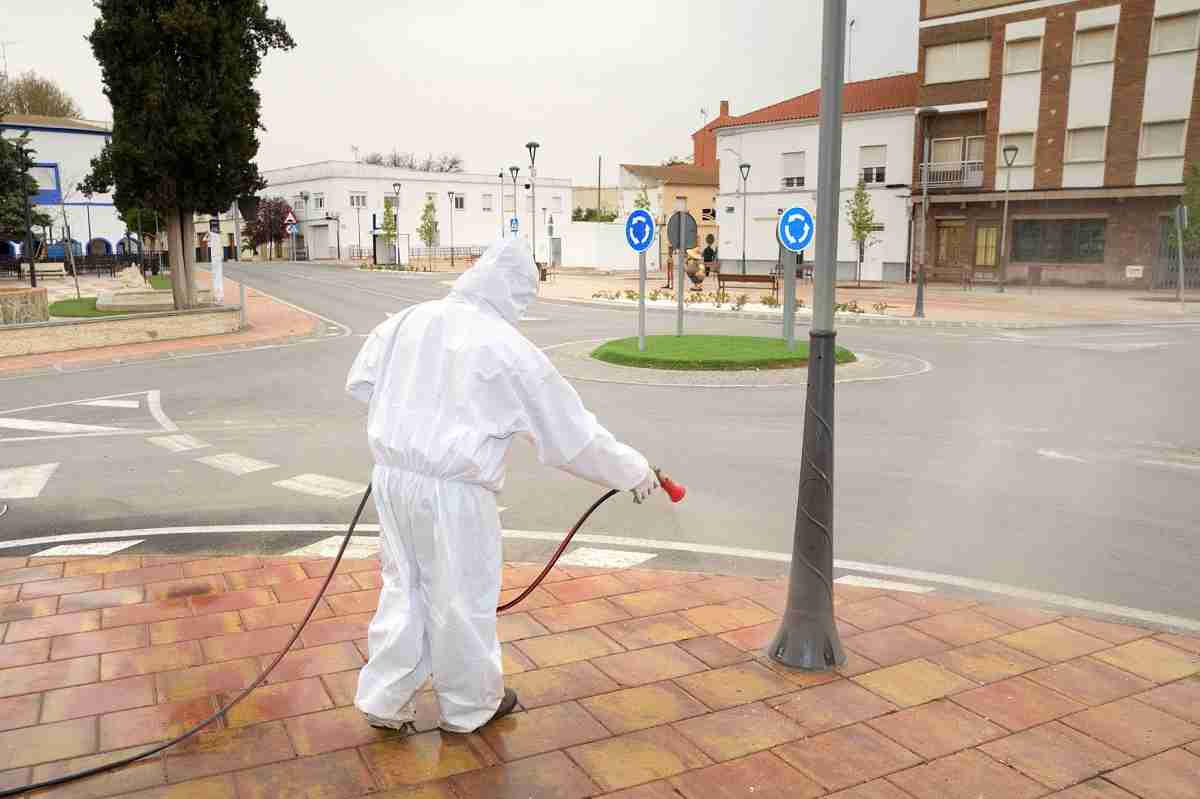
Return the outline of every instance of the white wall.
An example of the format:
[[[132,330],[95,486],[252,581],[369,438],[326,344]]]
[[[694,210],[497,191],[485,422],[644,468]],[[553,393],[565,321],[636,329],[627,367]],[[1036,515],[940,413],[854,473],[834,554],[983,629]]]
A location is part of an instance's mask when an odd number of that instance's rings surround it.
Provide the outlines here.
[[[63,238],[64,211],[71,228],[72,238],[84,245],[88,240],[88,217],[90,209],[92,238],[104,238],[115,250],[118,242],[125,234],[126,230],[113,207],[111,194],[95,194],[90,200],[78,191],[78,185],[90,171],[90,160],[102,151],[106,138],[104,134],[87,131],[51,130],[41,128],[29,128],[29,139],[36,164],[56,164],[62,204],[42,205],[38,209],[52,217],[54,229],[52,238],[56,240]],[[15,139],[23,130],[0,125],[0,135]]]
[[[407,171],[352,162],[329,161],[263,172],[268,185],[260,194],[264,197],[281,196],[291,204],[303,190],[311,195],[303,214],[297,208],[297,216],[311,248],[314,237],[307,232],[317,226],[329,226],[327,253],[310,252],[313,258],[335,257],[337,232],[340,228],[343,257],[348,257],[350,245],[358,245],[360,234],[363,248],[371,250],[373,212],[381,217],[386,197],[394,197],[393,183],[401,182],[398,230],[409,235],[413,248],[424,247],[416,233],[428,192],[433,195],[440,236],[438,246],[451,246],[450,200],[446,193],[452,191],[465,197],[465,209],[453,211],[453,243],[455,247],[481,247],[489,244],[501,236],[501,194],[498,176],[463,173],[445,174]],[[552,221],[556,237],[570,218],[571,186],[569,179],[538,177],[536,183],[538,260],[545,261],[549,254],[548,234]],[[523,187],[529,176],[518,176],[520,235],[528,239],[532,236],[529,207],[530,195]],[[350,206],[350,195],[367,194],[366,207],[359,209]],[[313,195],[324,195],[325,208],[315,210]],[[337,227],[323,219],[326,213],[341,216]],[[491,194],[491,211],[483,210],[483,195]],[[511,211],[504,214],[506,235]],[[513,183],[506,179],[506,190],[511,194]]]
[[[624,233],[625,219],[611,223],[570,222],[563,230],[563,267],[591,268],[613,270],[638,270],[638,255],[627,244]],[[647,270],[653,272],[659,269],[660,229],[656,229],[656,242],[647,252]]]
[[[741,160],[752,164],[745,195],[746,215],[751,220],[746,230],[746,261],[769,262],[773,267],[779,251],[776,236],[777,210],[798,204],[816,215],[816,191],[818,178],[818,121],[814,119],[766,126],[717,130],[718,153],[729,147],[739,154]],[[894,112],[845,116],[843,129],[838,255],[839,262],[857,261],[857,245],[853,242],[846,219],[845,203],[852,195],[860,174],[860,147],[887,145],[885,184],[879,186],[867,185],[878,223],[884,227],[865,254],[864,279],[881,279],[882,263],[905,263],[908,237],[907,185],[912,183],[912,158],[914,143],[914,120],[912,108]],[[740,192],[739,158],[723,157],[720,162],[720,192],[718,196],[718,221],[720,225],[719,256],[725,265],[741,260],[742,247],[743,197]],[[805,187],[782,189],[782,153],[805,151]],[[747,271],[765,272],[766,264],[748,265]],[[806,261],[812,262],[815,250],[811,246],[805,253]],[[886,184],[905,184],[906,188],[886,189]]]

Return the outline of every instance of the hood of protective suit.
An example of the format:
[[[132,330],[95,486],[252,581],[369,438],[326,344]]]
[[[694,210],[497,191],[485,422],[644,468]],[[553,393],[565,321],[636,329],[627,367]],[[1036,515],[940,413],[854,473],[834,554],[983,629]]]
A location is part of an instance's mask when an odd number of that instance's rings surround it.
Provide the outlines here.
[[[492,244],[474,266],[455,281],[451,295],[489,307],[510,323],[516,323],[537,295],[538,271],[527,243],[520,239],[503,239]]]

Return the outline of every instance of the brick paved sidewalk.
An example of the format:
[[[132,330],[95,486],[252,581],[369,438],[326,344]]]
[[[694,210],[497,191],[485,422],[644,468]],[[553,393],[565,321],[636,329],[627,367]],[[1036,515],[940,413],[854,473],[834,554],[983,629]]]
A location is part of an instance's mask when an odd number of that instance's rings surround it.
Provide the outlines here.
[[[837,796],[846,799],[960,798],[1179,799],[1198,796],[1200,762],[1200,638],[955,598],[837,586],[837,613],[850,663],[837,674],[789,673],[758,656],[784,602],[783,582],[663,571],[560,569],[500,626],[508,683],[520,693],[522,711],[477,735],[453,736],[436,731],[432,693],[420,696],[420,734],[404,739],[369,728],[351,704],[380,580],[377,560],[345,562],[300,642],[265,685],[203,737],[125,770],[51,792],[56,797],[129,795],[143,799],[380,796],[396,799],[529,797],[650,799]],[[116,556],[90,559],[0,559],[0,787],[15,787],[99,763],[176,734],[249,682],[290,635],[330,565],[328,560]],[[503,599],[532,579],[540,567],[506,565]]]

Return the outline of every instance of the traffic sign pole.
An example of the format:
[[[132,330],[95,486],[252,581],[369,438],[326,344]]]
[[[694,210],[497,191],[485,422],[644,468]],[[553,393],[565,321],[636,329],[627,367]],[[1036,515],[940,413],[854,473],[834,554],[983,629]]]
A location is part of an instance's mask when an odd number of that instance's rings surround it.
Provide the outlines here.
[[[644,250],[639,253],[639,297],[638,346],[639,352],[645,352],[646,303],[647,262]]]
[[[783,255],[784,249],[780,243],[781,265],[784,269],[783,286],[785,294],[784,301],[784,330],[788,351],[795,351],[796,347],[795,326],[796,308],[795,293],[795,268],[794,263],[784,265],[784,260],[790,260],[795,261],[793,257]]]
[[[638,344],[639,352],[645,352],[645,342],[646,286],[647,276],[646,251],[653,243],[655,238],[654,218],[645,209],[637,209],[626,219],[625,234],[627,243],[639,256],[639,285]]]

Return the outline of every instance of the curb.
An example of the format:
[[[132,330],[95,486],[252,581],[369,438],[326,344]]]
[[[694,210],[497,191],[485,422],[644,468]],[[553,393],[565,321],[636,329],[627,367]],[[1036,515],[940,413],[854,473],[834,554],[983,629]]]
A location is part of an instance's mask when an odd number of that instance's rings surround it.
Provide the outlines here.
[[[854,314],[838,313],[834,317],[841,323],[858,326],[893,328],[909,327],[916,328],[1018,330],[1041,329],[1074,329],[1150,325],[1191,325],[1200,320],[1155,320],[1065,321],[999,321],[995,322],[979,321],[960,321],[886,317],[863,317]],[[703,309],[689,309],[685,308],[685,315],[768,321],[782,324],[781,315],[769,314],[758,312],[731,312]],[[545,302],[559,302],[637,312],[637,306],[620,302],[563,298],[541,300]],[[664,313],[677,313],[674,309],[647,306],[647,312]]]

